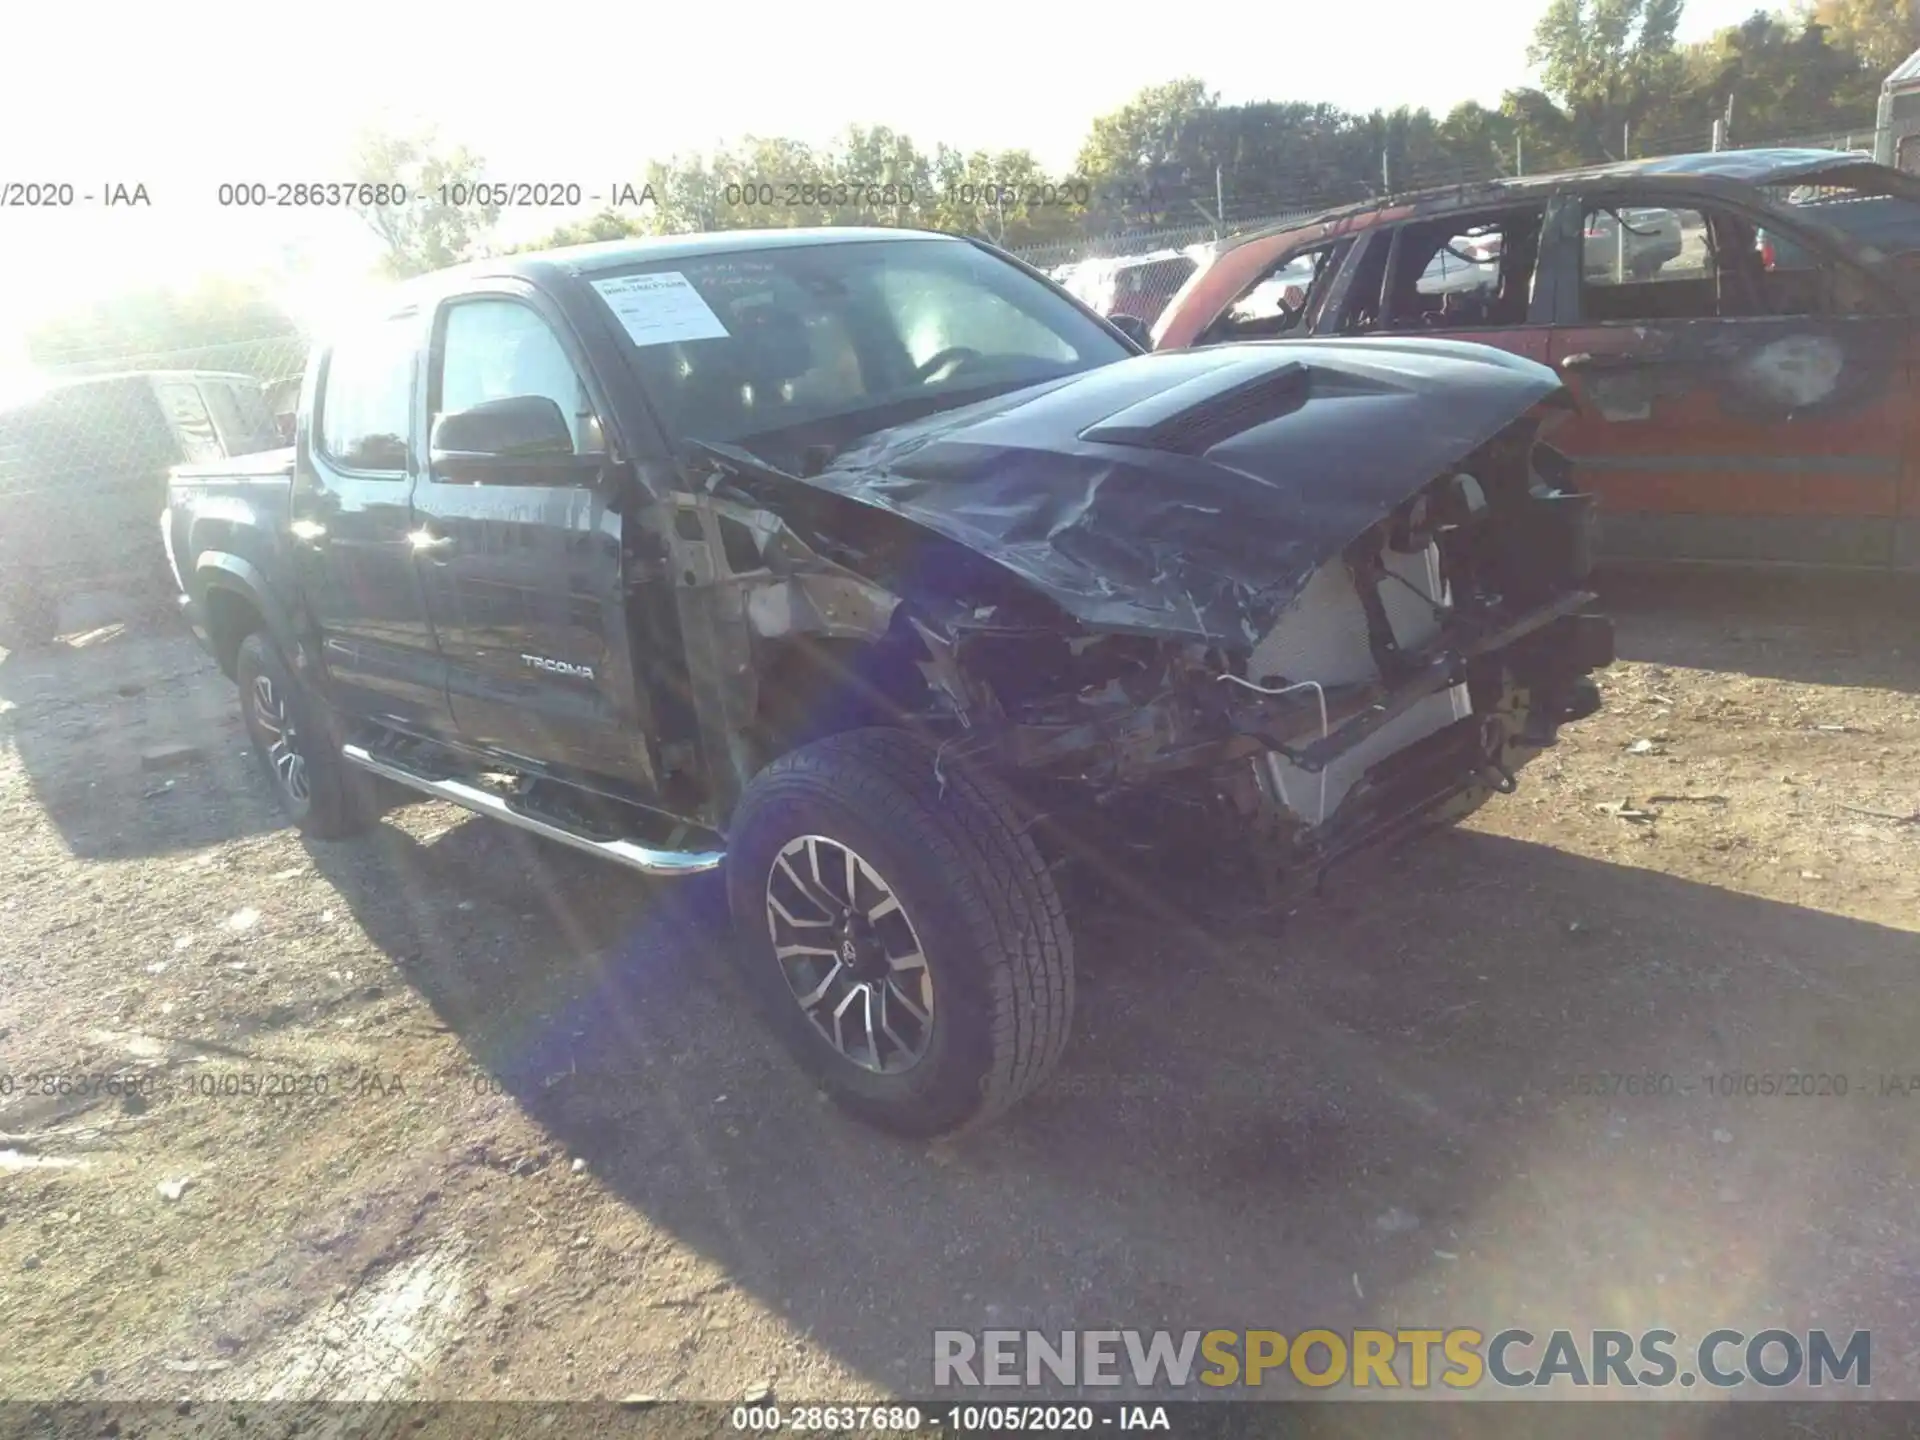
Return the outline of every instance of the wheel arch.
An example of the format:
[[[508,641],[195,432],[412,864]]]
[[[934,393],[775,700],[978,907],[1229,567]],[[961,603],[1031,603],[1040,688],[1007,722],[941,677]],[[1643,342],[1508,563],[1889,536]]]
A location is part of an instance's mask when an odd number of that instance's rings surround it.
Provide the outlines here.
[[[196,562],[195,577],[202,595],[206,627],[217,663],[228,678],[235,679],[239,649],[248,634],[263,629],[289,657],[298,653],[297,638],[290,618],[273,596],[259,568],[244,558],[223,552],[203,553]]]

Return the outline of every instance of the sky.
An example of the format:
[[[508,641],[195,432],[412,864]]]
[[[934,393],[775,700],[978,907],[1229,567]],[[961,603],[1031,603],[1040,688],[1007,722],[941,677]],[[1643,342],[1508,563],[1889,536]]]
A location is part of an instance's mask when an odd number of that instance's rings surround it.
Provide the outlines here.
[[[268,277],[303,318],[321,318],[364,290],[371,240],[351,214],[221,209],[216,196],[222,181],[341,181],[362,127],[436,125],[441,136],[485,155],[490,180],[579,183],[588,193],[639,175],[646,161],[759,133],[824,143],[852,123],[887,123],[928,147],[940,140],[970,149],[1028,148],[1051,169],[1069,166],[1092,117],[1119,107],[1143,86],[1195,74],[1230,103],[1269,99],[1329,102],[1351,110],[1496,101],[1504,89],[1527,81],[1526,43],[1546,0],[1512,0],[1440,11],[1403,0],[1374,0],[1351,30],[1328,23],[1327,7],[1286,0],[1208,7],[1203,25],[1177,24],[1180,11],[978,1],[959,7],[841,2],[607,7],[599,12],[337,0],[312,8],[191,0],[166,6],[37,5],[14,35],[0,105],[0,181],[70,181],[79,195],[144,184],[151,205],[50,211],[0,207],[0,374],[20,363],[22,329],[61,305],[142,284],[220,270]],[[1756,0],[1688,0],[1681,39],[1696,39],[1753,11]],[[503,230],[530,238],[571,216],[522,212]]]

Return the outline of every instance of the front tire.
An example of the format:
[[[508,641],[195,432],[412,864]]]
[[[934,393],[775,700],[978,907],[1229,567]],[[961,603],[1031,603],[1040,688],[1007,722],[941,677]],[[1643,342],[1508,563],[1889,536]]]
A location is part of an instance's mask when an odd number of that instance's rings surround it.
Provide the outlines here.
[[[1073,1000],[1072,944],[1054,880],[1002,788],[986,777],[939,763],[935,750],[900,730],[866,729],[829,737],[780,757],[748,786],[737,809],[726,870],[736,949],[749,987],[801,1067],[844,1109],[894,1134],[932,1136],[991,1119],[1036,1089],[1066,1046]]]
[[[236,671],[244,720],[255,757],[283,810],[304,835],[323,840],[346,838],[364,832],[377,820],[378,808],[371,777],[347,765],[318,697],[296,677],[276,646],[263,632],[249,633],[239,649]]]

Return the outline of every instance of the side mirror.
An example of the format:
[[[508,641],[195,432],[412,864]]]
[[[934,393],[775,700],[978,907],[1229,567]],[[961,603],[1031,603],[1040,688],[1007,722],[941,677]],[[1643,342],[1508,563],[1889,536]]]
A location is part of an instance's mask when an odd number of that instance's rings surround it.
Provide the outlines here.
[[[575,453],[571,429],[557,402],[547,396],[523,395],[484,402],[464,411],[440,416],[432,429],[431,448],[437,454],[468,455],[534,459],[571,456]]]
[[[1151,350],[1153,345],[1151,327],[1145,320],[1131,314],[1120,314],[1107,317],[1110,324],[1143,349]]]

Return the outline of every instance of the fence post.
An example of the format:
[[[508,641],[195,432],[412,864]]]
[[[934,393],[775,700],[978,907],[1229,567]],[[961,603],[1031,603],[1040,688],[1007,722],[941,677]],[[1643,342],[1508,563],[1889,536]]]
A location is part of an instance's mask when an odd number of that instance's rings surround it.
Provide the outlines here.
[[[1725,150],[1726,132],[1725,119],[1717,118],[1713,121],[1711,147],[1714,152]]]

